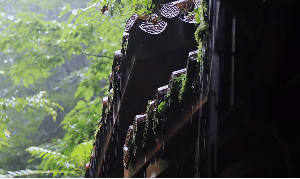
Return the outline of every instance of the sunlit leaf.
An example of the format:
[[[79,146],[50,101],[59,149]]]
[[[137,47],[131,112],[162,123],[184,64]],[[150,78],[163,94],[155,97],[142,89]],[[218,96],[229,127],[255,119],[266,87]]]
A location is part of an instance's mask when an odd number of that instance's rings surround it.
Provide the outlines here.
[[[36,159],[32,159],[28,160],[28,162],[29,163],[35,160]]]
[[[54,177],[58,174],[58,170],[55,170],[53,174],[53,178]]]
[[[6,141],[6,136],[4,132],[2,131],[0,131],[0,138],[5,141]]]

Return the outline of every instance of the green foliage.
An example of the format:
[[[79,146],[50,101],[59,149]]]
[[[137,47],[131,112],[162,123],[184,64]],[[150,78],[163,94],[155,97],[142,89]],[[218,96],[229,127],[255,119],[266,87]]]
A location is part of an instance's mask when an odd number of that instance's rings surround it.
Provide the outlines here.
[[[149,100],[147,105],[146,116],[144,128],[143,135],[142,146],[144,149],[146,142],[146,138],[148,130],[148,129],[150,118],[152,118],[153,114],[153,112],[150,108],[151,106],[150,104],[151,100]]]
[[[12,97],[11,99],[7,98],[1,98],[0,101],[0,110],[5,110],[8,108],[15,109],[19,112],[24,110],[33,111],[33,109],[36,109],[43,108],[43,110],[47,111],[48,114],[52,115],[54,120],[55,120],[57,115],[56,111],[54,111],[53,107],[57,107],[63,110],[63,109],[60,105],[53,102],[48,101],[47,99],[43,98],[46,93],[45,91],[41,91],[40,93],[30,98],[28,97],[24,99],[25,98],[18,98]],[[1,144],[11,147],[10,146],[7,142],[5,138],[10,136],[10,133],[6,128],[7,123],[11,121],[10,120],[3,112],[0,112],[0,137],[3,141],[0,141],[0,150],[1,148]]]
[[[84,153],[80,148],[85,148],[85,154],[89,157],[90,148],[84,147],[83,141],[92,139],[94,130],[100,117],[101,106],[103,91],[107,85],[106,81],[112,61],[110,57],[119,46],[123,27],[126,17],[112,17],[107,14],[102,15],[99,11],[99,7],[94,5],[83,9],[71,9],[70,4],[65,4],[64,10],[60,14],[61,18],[70,17],[66,20],[46,20],[52,18],[28,12],[16,13],[12,19],[11,14],[1,14],[0,35],[0,57],[5,59],[0,61],[1,74],[9,74],[0,80],[8,85],[0,86],[0,102],[4,104],[0,108],[1,113],[0,130],[1,144],[12,144],[13,151],[3,148],[2,152],[10,155],[2,160],[5,154],[0,154],[1,160],[0,168],[5,166],[1,162],[9,163],[16,155],[17,151],[24,147],[45,142],[45,148],[51,148],[72,159],[77,166],[80,162],[82,177],[88,157],[74,157],[75,153]],[[54,119],[58,118],[65,132],[65,137],[51,141],[40,138],[36,141],[32,141],[33,135],[38,133],[41,137],[40,124],[49,123],[44,121],[49,113]],[[56,157],[48,161],[47,153],[43,157],[40,166],[45,170]],[[36,101],[36,97],[31,94],[38,90],[49,92],[47,96]],[[10,139],[7,141],[7,127],[12,131]],[[41,1],[36,4],[43,4],[42,9],[47,9],[46,1]],[[1,90],[8,91],[7,95],[1,95]],[[32,161],[34,168],[40,160]],[[11,110],[17,110],[21,115],[17,115]],[[55,112],[54,106],[61,111]],[[64,107],[67,114],[61,112]],[[45,132],[50,132],[51,128],[47,128]],[[27,0],[28,5],[33,1]],[[19,126],[22,122],[26,126]],[[61,167],[57,171],[64,171]],[[117,28],[112,28],[114,24]],[[26,155],[21,153],[17,155]],[[19,140],[25,141],[20,143]],[[77,14],[73,13],[77,10]]]
[[[162,115],[164,111],[166,106],[165,107],[166,103],[167,102],[163,101],[158,105],[157,112],[160,113]]]
[[[182,102],[185,92],[186,94],[187,88],[186,86],[187,82],[187,78],[186,74],[182,74],[179,78],[178,76],[176,80],[179,81],[179,93],[178,98],[179,102]]]
[[[184,74],[179,75],[181,76],[175,77],[171,80],[169,84],[171,89],[168,93],[166,97],[167,107],[169,107],[172,105],[170,104],[176,101],[179,101],[179,92],[181,88],[182,80],[182,75]]]
[[[63,155],[60,153],[41,148],[37,147],[29,147],[29,148],[25,150],[27,151],[33,156],[35,156],[35,158],[39,158],[43,159],[41,165],[40,163],[40,168],[44,171],[50,170],[53,171],[58,171],[52,174],[54,178],[56,174],[61,174],[62,172],[66,175],[68,174],[72,176],[80,176],[84,175],[85,171],[85,161],[89,160],[90,154],[91,149],[92,151],[93,145],[93,141],[91,140],[82,143],[72,149],[71,154],[68,156]],[[32,163],[33,160],[28,161]]]
[[[66,0],[62,2],[58,0],[49,1],[43,0],[9,1],[1,2],[0,11],[6,13],[0,13],[0,132],[0,156],[1,160],[0,167],[7,171],[14,171],[0,176],[12,177],[23,176],[33,174],[37,176],[43,176],[52,173],[53,178],[64,172],[64,176],[82,177],[85,171],[85,165],[88,161],[94,138],[94,133],[101,118],[102,97],[108,88],[107,81],[111,68],[114,51],[119,50],[126,20],[133,13],[143,14],[151,13],[155,7],[151,0],[116,1],[112,0],[105,1],[95,0],[90,2],[86,1]],[[108,5],[108,11],[102,14],[101,9],[104,5]],[[34,160],[30,159],[27,152],[32,156]]]
[[[202,41],[203,36],[208,34],[208,29],[209,25],[205,19],[204,17],[206,13],[207,15],[208,13],[207,3],[206,0],[203,0],[200,6],[194,10],[195,14],[195,18],[198,25],[198,27],[196,31],[195,32],[195,37],[198,43],[198,60],[201,64],[203,62],[202,57],[203,39]]]
[[[157,128],[158,124],[158,118],[154,116],[153,115],[152,121],[153,125],[152,130],[155,132]]]
[[[45,174],[49,175],[47,174],[53,174],[53,178],[54,177],[58,174],[59,171],[55,170],[50,171],[34,170],[21,170],[19,171],[10,171],[6,172],[9,174],[4,175],[0,175],[0,178],[10,178],[19,177],[23,177],[31,175],[36,175]],[[67,172],[61,171],[60,170],[60,175],[61,173],[65,173]],[[73,172],[71,171],[71,173],[75,173]]]

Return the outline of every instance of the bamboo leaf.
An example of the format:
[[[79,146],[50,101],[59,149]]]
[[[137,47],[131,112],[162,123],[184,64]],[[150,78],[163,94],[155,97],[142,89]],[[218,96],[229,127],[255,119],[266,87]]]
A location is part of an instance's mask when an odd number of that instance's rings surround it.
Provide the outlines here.
[[[30,163],[36,159],[31,159],[27,161],[29,162],[27,163]]]

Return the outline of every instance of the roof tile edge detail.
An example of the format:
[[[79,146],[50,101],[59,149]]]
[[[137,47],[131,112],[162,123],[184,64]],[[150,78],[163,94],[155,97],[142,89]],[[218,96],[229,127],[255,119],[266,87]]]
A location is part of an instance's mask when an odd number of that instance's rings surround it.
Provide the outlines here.
[[[166,29],[167,25],[167,20],[173,18],[177,17],[184,22],[189,23],[195,24],[196,23],[195,18],[195,14],[188,14],[192,12],[195,7],[199,7],[201,3],[200,0],[180,0],[162,5],[161,9],[159,14],[142,15],[134,14],[127,20],[125,27],[125,32],[130,32],[130,31],[136,22],[138,26],[142,31],[143,31],[149,34],[152,34],[157,35],[161,33]],[[160,15],[163,19],[156,20],[159,18]],[[154,18],[152,17],[155,16]]]

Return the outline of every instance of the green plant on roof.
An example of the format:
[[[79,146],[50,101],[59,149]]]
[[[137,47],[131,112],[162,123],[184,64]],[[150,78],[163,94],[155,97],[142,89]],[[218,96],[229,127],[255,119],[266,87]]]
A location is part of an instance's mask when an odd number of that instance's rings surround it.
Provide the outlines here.
[[[166,105],[166,101],[165,100],[163,101],[158,105],[158,109],[157,110],[160,115],[163,115],[163,113],[165,109]]]
[[[149,124],[149,120],[150,120],[149,118],[153,116],[153,110],[151,110],[151,104],[150,106],[151,100],[149,100],[147,105],[146,116],[144,128],[143,135],[142,146],[144,149],[146,142],[147,135]]]
[[[181,82],[179,86],[179,93],[178,98],[179,102],[182,102],[185,94],[186,94],[187,90],[187,76],[188,75],[184,74],[182,75],[181,76]]]
[[[144,128],[143,134],[142,147],[143,149],[145,147],[147,135],[148,128],[149,122],[149,118],[148,120],[146,116],[146,118]]]
[[[158,118],[154,117],[153,117],[152,121],[153,123],[153,127],[152,128],[154,132],[156,131],[158,124]]]
[[[203,0],[198,8],[195,8],[194,13],[195,11],[195,18],[198,25],[197,29],[195,32],[195,37],[198,43],[198,62],[203,63],[202,56],[203,41],[203,37],[204,35],[208,35],[209,30],[208,28],[209,26],[207,21],[206,23],[204,16],[208,14],[208,11],[207,4],[206,0]]]

